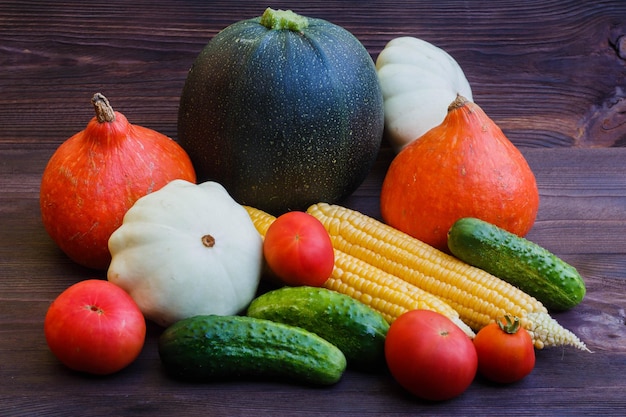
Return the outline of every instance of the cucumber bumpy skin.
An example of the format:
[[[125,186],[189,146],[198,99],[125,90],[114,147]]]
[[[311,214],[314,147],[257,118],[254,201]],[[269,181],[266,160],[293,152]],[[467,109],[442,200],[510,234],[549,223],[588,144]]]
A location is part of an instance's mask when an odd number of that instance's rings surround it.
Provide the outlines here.
[[[476,218],[461,218],[452,226],[448,234],[448,246],[453,255],[465,262],[488,272],[519,288],[540,301],[550,310],[564,310],[574,307],[582,301],[586,293],[584,280],[575,268],[544,248],[524,238],[520,237],[492,224]]]
[[[159,354],[165,369],[171,376],[190,381],[210,381],[243,377],[257,377],[280,378],[313,385],[330,385],[339,381],[346,367],[346,359],[342,352],[335,346],[318,336],[300,328],[270,321],[243,316],[202,315],[181,320],[166,329],[159,338]]]
[[[343,352],[347,359],[348,367],[364,370],[377,370],[384,364],[384,344],[389,325],[382,315],[361,302],[349,296],[325,288],[305,286],[291,287],[287,286],[264,294],[253,300],[247,310],[247,316],[267,319],[304,328],[329,341]]]

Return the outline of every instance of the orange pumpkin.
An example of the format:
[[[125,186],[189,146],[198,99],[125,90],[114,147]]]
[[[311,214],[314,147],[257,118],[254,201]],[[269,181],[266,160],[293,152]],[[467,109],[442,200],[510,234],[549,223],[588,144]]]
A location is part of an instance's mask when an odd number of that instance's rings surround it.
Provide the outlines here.
[[[447,251],[447,232],[455,221],[462,217],[476,217],[494,224],[520,236],[526,235],[534,223],[539,205],[539,195],[534,174],[522,154],[478,105],[459,96],[450,106],[447,115],[442,124],[432,129],[403,149],[393,160],[384,179],[380,200],[382,217],[386,223],[441,250]]]
[[[45,229],[58,246],[76,263],[95,269],[107,269],[111,259],[108,247],[108,238],[120,226],[124,215],[137,199],[164,186],[173,179],[184,179],[192,182],[196,181],[195,171],[187,154],[177,143],[168,137],[151,129],[129,123],[124,115],[112,109],[106,97],[98,93],[91,99],[97,114],[84,129],[65,141],[53,154],[44,171],[40,189],[40,208]]]

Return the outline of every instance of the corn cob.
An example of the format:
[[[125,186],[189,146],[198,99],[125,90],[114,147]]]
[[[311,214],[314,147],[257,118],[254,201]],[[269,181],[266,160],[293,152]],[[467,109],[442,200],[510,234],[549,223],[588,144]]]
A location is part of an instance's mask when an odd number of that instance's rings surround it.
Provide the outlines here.
[[[335,248],[363,260],[420,288],[437,296],[456,310],[463,321],[476,331],[499,317],[509,314],[519,317],[522,325],[530,334],[537,349],[548,346],[570,345],[582,350],[588,350],[583,342],[570,331],[564,328],[548,314],[547,310],[539,301],[515,287],[496,277],[461,261],[399,231],[377,220],[341,206],[321,203],[309,207],[308,212],[322,222],[329,232]]]
[[[242,206],[247,210],[248,214],[252,221],[255,227],[263,239],[265,236],[269,227],[273,222],[276,218],[276,217],[262,210],[249,206]]]
[[[469,337],[473,338],[475,334],[470,327],[461,320],[458,313],[454,309],[437,297],[393,275],[383,271],[364,261],[335,248],[335,267],[329,279],[325,282],[324,287],[350,296],[362,302],[378,312],[390,323],[404,312],[415,309],[425,309],[438,312],[447,317],[463,330]],[[261,210],[248,206],[244,206],[261,236],[265,236],[267,230],[275,217]]]
[[[438,312],[447,317],[453,322],[471,338],[475,336],[475,332],[460,319],[458,312],[449,305],[437,297],[423,290],[377,268],[360,259],[354,257],[335,248],[335,267],[329,279],[324,283],[324,287],[347,294],[359,300],[382,314],[389,323],[393,322],[396,318],[405,312],[416,309],[424,309]]]

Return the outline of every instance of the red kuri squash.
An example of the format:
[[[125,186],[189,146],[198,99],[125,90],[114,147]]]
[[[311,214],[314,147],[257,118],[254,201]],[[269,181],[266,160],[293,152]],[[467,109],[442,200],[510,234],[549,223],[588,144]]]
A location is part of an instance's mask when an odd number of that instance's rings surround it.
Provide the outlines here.
[[[381,215],[386,223],[441,250],[447,251],[447,232],[455,221],[462,217],[476,217],[494,224],[520,236],[524,236],[533,226],[539,206],[539,195],[535,177],[524,156],[477,104],[459,96],[448,108],[448,113],[442,124],[432,129],[403,149],[393,160],[384,180],[381,192]]]
[[[107,269],[111,258],[108,248],[108,240],[113,231],[120,226],[124,215],[137,199],[164,186],[173,179],[184,179],[192,182],[196,181],[195,171],[187,154],[176,142],[164,135],[149,128],[130,124],[124,115],[112,109],[106,97],[98,93],[91,99],[97,114],[84,129],[65,141],[53,154],[43,173],[40,191],[40,205],[43,224],[53,240],[72,260],[84,266],[95,269]]]

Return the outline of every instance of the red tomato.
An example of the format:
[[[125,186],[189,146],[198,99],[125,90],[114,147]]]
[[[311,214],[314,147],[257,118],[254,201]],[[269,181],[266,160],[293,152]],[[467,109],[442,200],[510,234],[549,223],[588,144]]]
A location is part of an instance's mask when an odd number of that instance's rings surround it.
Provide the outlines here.
[[[305,285],[310,286],[321,286],[330,276],[334,267],[334,252],[330,236],[320,221],[306,212],[292,211],[279,216],[269,227],[264,238],[263,250],[266,261],[271,271],[285,284],[295,286]]]
[[[502,321],[491,323],[480,330],[474,339],[474,344],[477,351],[479,373],[491,381],[502,383],[511,383],[521,380],[533,370],[535,365],[535,354],[533,342],[528,332],[523,328],[519,326],[519,321],[508,316]]]
[[[390,372],[400,385],[413,394],[423,399],[434,401],[448,400],[460,395],[470,386],[477,372],[477,355],[471,340],[462,330],[446,317],[441,314],[426,310],[412,310],[401,315],[390,325],[385,342],[385,356]]]
[[[145,319],[135,302],[124,290],[108,281],[95,279],[90,279],[74,284],[61,293],[52,303],[47,312],[44,323],[44,333],[50,350],[62,363],[74,370],[93,374],[106,375],[119,371],[134,361],[141,351],[145,342],[146,326]]]

